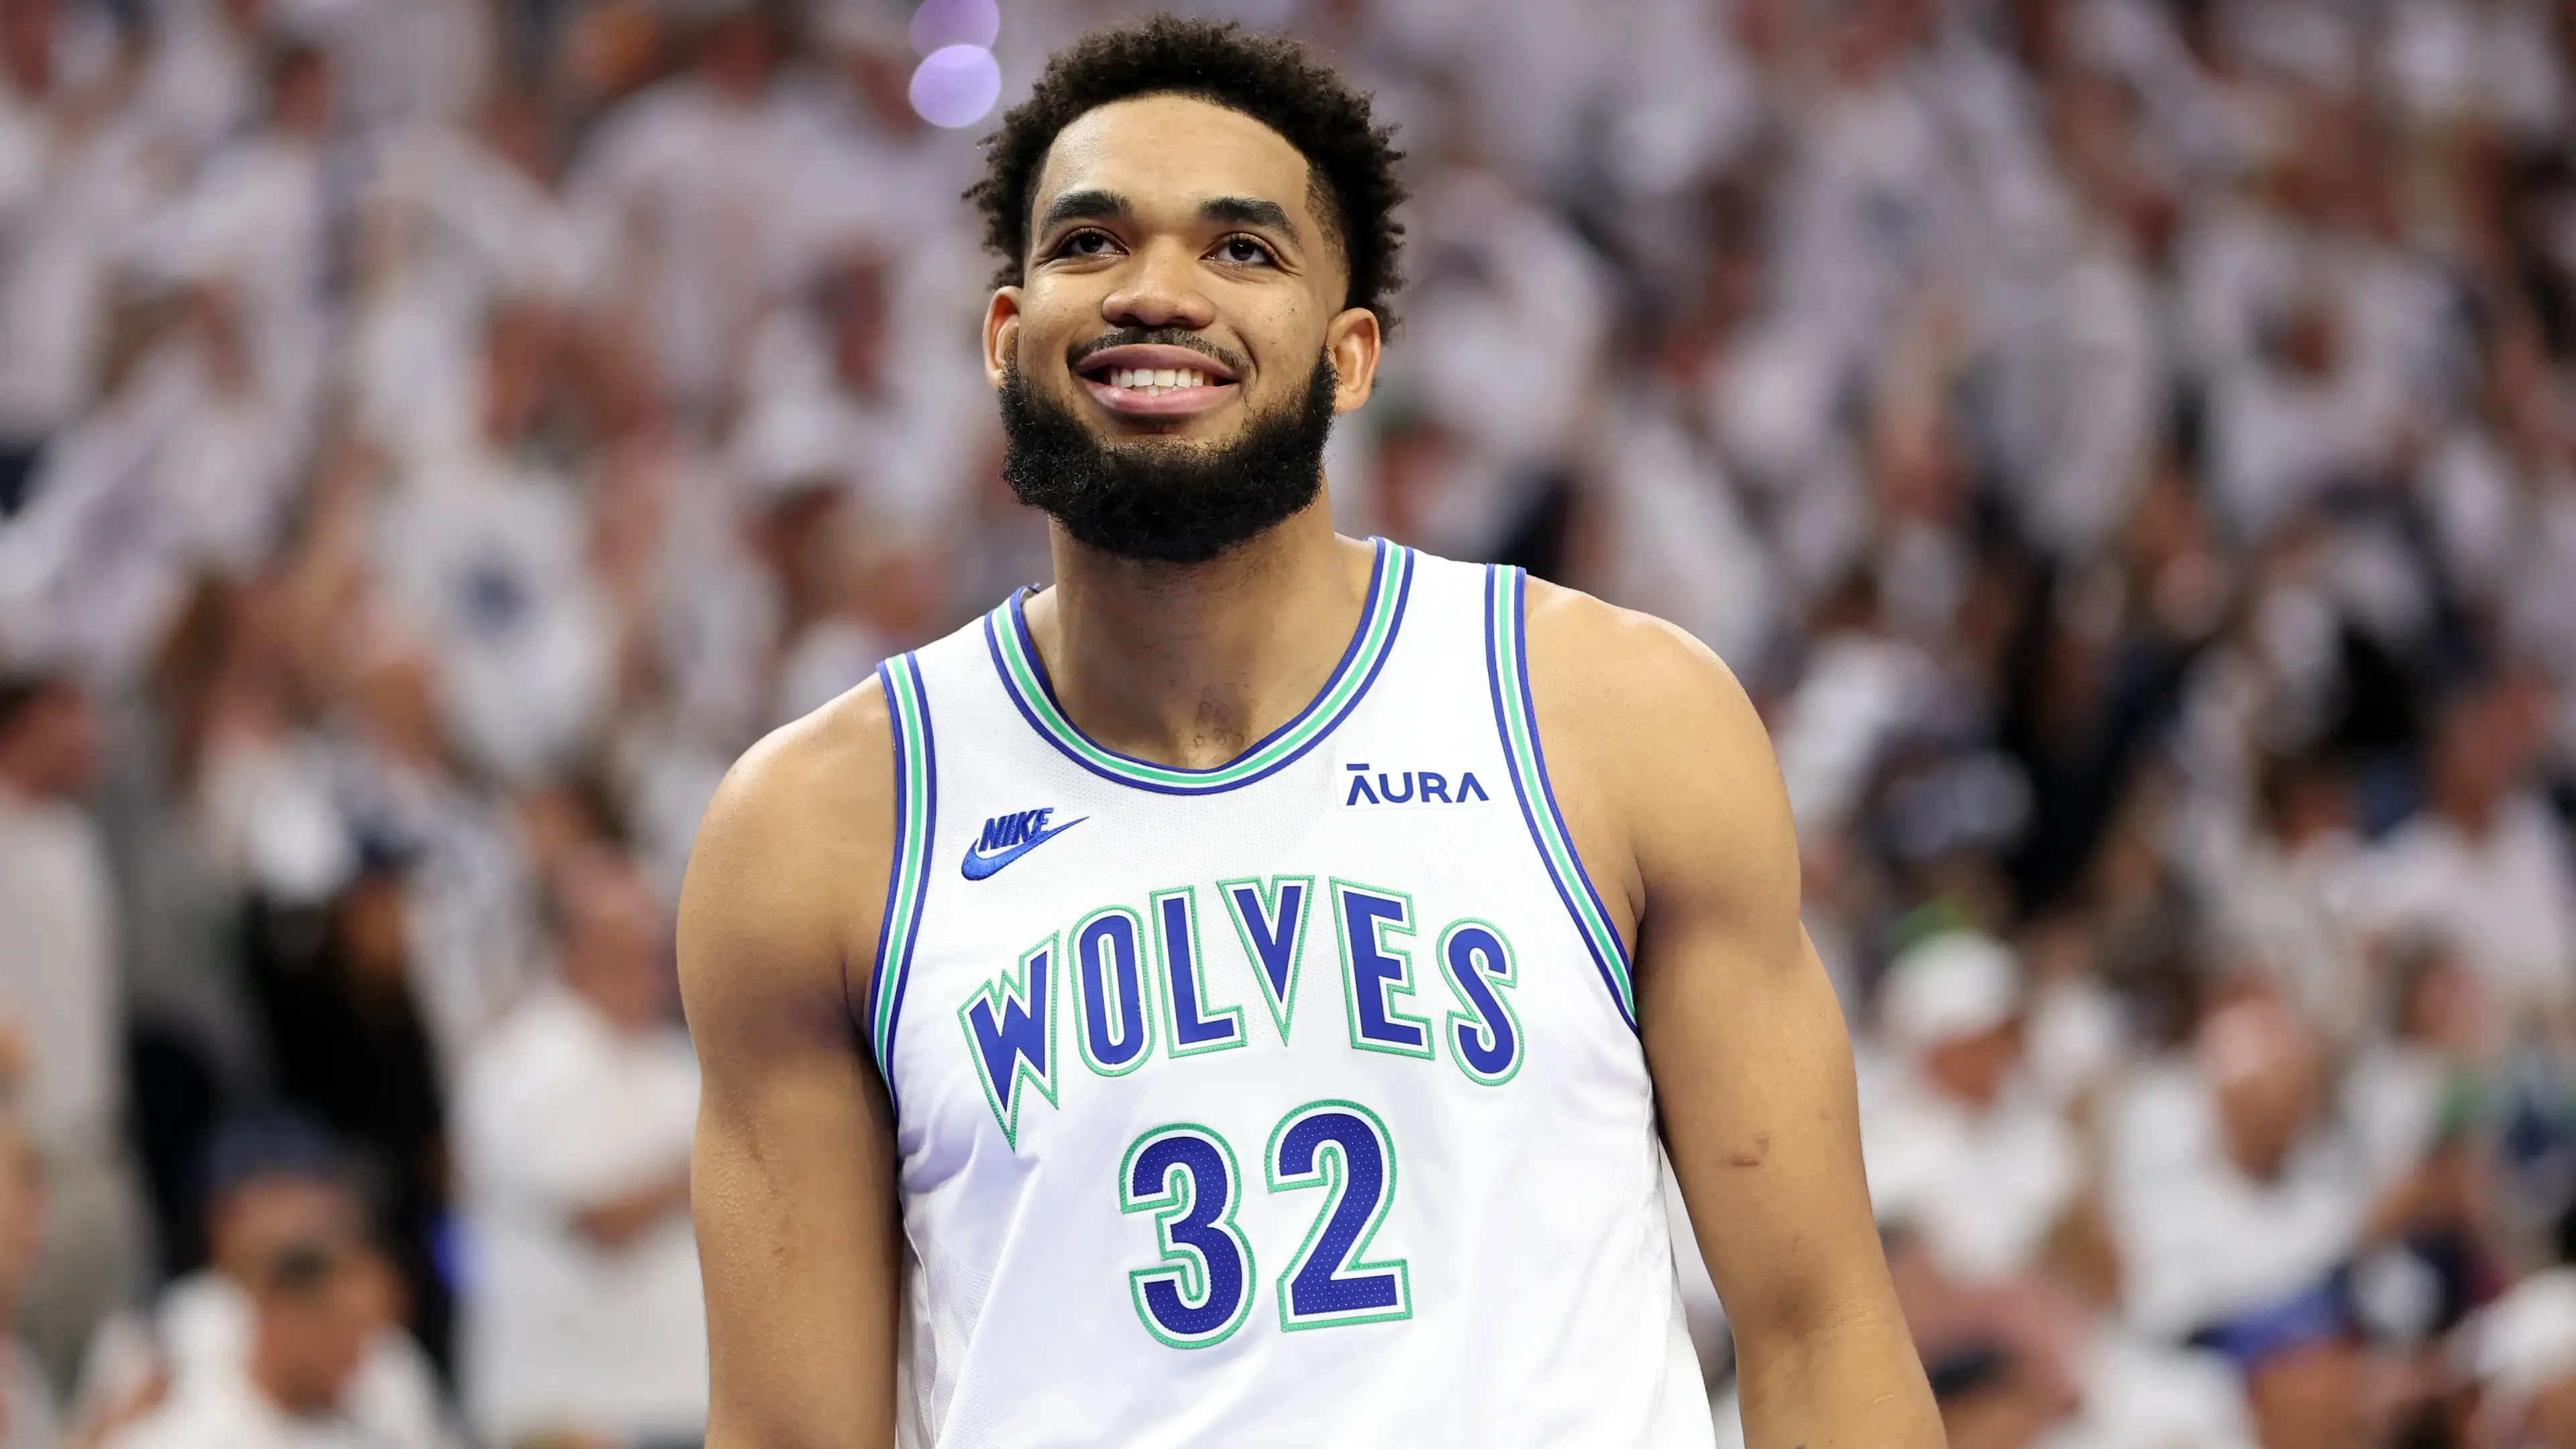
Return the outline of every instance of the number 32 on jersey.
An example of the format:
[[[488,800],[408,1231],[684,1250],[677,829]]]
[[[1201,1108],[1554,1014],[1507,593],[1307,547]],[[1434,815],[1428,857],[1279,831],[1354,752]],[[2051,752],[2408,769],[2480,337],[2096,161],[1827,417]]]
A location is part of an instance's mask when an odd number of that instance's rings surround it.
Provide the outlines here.
[[[1392,1204],[1396,1183],[1395,1148],[1383,1120],[1357,1102],[1330,1098],[1299,1106],[1276,1124],[1262,1156],[1268,1192],[1322,1190],[1317,1215],[1275,1284],[1280,1327],[1290,1331],[1409,1318],[1412,1312],[1408,1265],[1402,1258],[1366,1262],[1372,1239]],[[1231,1143],[1213,1129],[1190,1122],[1152,1128],[1129,1147],[1117,1183],[1122,1213],[1152,1213],[1159,1260],[1129,1273],[1130,1297],[1145,1328],[1167,1346],[1188,1349],[1221,1343],[1246,1321],[1257,1289],[1255,1249],[1233,1220],[1247,1186]]]

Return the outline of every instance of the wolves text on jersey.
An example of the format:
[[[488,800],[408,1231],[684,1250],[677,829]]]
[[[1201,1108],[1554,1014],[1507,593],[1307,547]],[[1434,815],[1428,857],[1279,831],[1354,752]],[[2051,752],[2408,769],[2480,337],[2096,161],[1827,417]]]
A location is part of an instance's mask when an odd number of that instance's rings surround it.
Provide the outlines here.
[[[1064,1037],[1090,1075],[1113,1078],[1140,1068],[1160,1049],[1167,1060],[1248,1046],[1254,1038],[1242,1004],[1220,1004],[1212,998],[1197,886],[1152,891],[1142,912],[1127,904],[1105,905],[1021,952],[1016,965],[978,989],[957,1010],[965,1042],[1005,1140],[1016,1150],[1021,1112],[1031,1091],[1054,1106],[1070,1067]],[[1408,893],[1333,878],[1328,885],[1345,1019],[1351,1048],[1429,1059],[1445,1054],[1471,1082],[1499,1086],[1515,1076],[1524,1054],[1524,1034],[1509,1001],[1518,976],[1512,946],[1498,925],[1465,917],[1426,933]],[[1309,875],[1218,881],[1213,891],[1229,918],[1260,1002],[1282,1046],[1288,1041],[1297,1007],[1317,882]],[[1437,1021],[1421,1000],[1414,953],[1428,934],[1434,969],[1454,1006]]]

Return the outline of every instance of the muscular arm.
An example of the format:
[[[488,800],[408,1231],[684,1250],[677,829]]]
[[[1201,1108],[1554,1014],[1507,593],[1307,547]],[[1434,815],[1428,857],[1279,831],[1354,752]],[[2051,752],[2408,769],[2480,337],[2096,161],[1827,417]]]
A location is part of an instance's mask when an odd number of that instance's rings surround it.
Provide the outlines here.
[[[1944,1442],[1937,1414],[1894,1297],[1863,1182],[1850,1046],[1834,995],[1799,919],[1799,867],[1785,791],[1761,724],[1730,672],[1706,649],[1668,625],[1533,581],[1528,599],[1532,689],[1552,779],[1578,850],[1634,949],[1637,1007],[1665,1139],[1735,1337],[1745,1426],[1754,1449],[1929,1449]]]
[[[881,1449],[894,1443],[896,1327],[901,1241],[890,1108],[851,1014],[852,991],[864,990],[892,844],[892,751],[884,700],[873,685],[769,738],[736,765],[710,808],[691,859],[679,914],[679,952],[684,1002],[704,1081],[690,1185],[709,1316],[712,1389],[708,1449]]]

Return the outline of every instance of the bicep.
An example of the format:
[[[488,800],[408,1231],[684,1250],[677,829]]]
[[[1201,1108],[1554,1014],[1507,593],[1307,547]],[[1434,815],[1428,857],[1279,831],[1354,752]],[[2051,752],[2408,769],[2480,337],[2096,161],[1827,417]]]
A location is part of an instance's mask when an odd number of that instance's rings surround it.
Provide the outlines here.
[[[710,1445],[887,1446],[894,1440],[896,1339],[902,1241],[891,1108],[849,1013],[841,969],[846,924],[831,914],[853,872],[885,868],[883,842],[865,831],[833,841],[834,821],[872,820],[883,799],[835,798],[792,773],[762,790],[778,809],[721,795],[702,830],[683,895],[679,946],[683,993],[703,1075],[690,1185],[710,1324]]]
[[[1687,778],[1643,833],[1647,910],[1640,940],[1639,1013],[1666,1139],[1715,1282],[1740,1332],[1772,1328],[1792,1336],[1872,1303],[1885,1286],[1861,1163],[1853,1066],[1847,1030],[1830,983],[1800,921],[1797,859],[1785,793],[1752,709],[1736,692],[1709,720],[1709,742],[1686,756]]]
[[[1851,1050],[1836,997],[1800,921],[1798,855],[1785,791],[1760,720],[1731,675],[1706,649],[1667,627],[1629,614],[1597,623],[1588,649],[1579,626],[1561,631],[1547,672],[1560,683],[1554,720],[1541,688],[1542,729],[1596,802],[1590,845],[1632,907],[1640,1030],[1668,1149],[1712,1274],[1739,1337],[1773,1335],[1785,1342],[1852,1313],[1888,1310],[1886,1282],[1862,1173]]]
[[[1666,1142],[1712,1278],[1740,1337],[1768,1333],[1790,1338],[1879,1305],[1885,1281],[1861,1166],[1851,1055],[1839,1008],[1824,972],[1801,932],[1785,958],[1761,960],[1730,932],[1666,923],[1649,930],[1639,976],[1639,1012]]]
[[[690,1187],[707,1301],[712,1382],[709,1444],[891,1446],[895,1416],[895,1343],[901,1243],[889,1113],[883,1092],[848,1051],[828,1061],[820,1053],[790,1051],[754,1067],[711,1074],[697,1132]]]

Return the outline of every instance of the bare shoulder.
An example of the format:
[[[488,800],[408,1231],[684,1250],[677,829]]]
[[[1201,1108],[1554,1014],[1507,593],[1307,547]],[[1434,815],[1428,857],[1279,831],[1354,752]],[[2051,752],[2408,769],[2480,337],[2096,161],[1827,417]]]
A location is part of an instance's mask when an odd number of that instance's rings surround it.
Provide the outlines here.
[[[1579,591],[1532,579],[1527,594],[1527,635],[1534,690],[1546,690],[1551,683],[1569,697],[1587,734],[1604,729],[1650,743],[1663,731],[1720,743],[1766,746],[1760,721],[1732,671],[1713,651],[1683,629],[1655,616],[1614,606]]]
[[[1764,725],[1735,675],[1716,654],[1677,625],[1534,579],[1528,585],[1526,633],[1533,703],[1554,791],[1599,886],[1606,873],[1629,895],[1632,920],[1643,916],[1650,902],[1681,890],[1748,887],[1767,895],[1779,888],[1781,871],[1795,896],[1795,851],[1784,789]]]
[[[809,1000],[827,988],[834,994],[863,991],[892,853],[894,794],[891,717],[880,686],[874,679],[758,741],[728,772],[706,811],[693,849],[682,894],[679,928],[682,981],[694,1024],[703,1005],[784,991]]]

